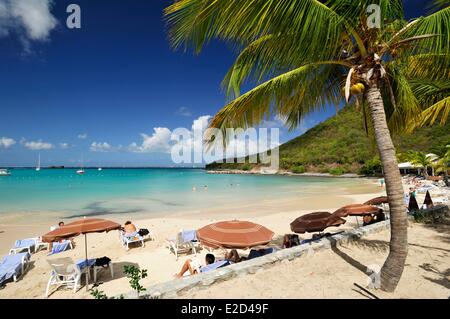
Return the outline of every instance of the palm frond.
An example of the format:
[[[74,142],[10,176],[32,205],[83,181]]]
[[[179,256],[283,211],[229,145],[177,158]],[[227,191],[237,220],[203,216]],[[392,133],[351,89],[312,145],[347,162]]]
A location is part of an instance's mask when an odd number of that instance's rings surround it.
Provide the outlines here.
[[[447,7],[432,14],[418,19],[408,31],[403,34],[409,38],[418,36],[434,34],[439,36],[421,40],[419,45],[417,46],[410,52],[415,54],[422,53],[445,54],[450,54],[450,7]]]
[[[423,125],[430,124],[430,125],[434,124],[438,117],[440,116],[440,124],[443,125],[445,124],[447,120],[450,113],[450,96],[447,96],[447,97],[439,101],[422,112],[423,119],[422,120],[420,124]]]
[[[311,46],[305,47],[300,50],[297,42],[298,36],[291,34],[277,35],[269,35],[261,37],[248,45],[239,55],[222,82],[222,86],[229,98],[234,98],[240,96],[240,87],[245,80],[249,79],[256,83],[260,83],[265,79],[278,75],[305,64],[318,61],[328,60],[339,51],[340,42],[328,53],[313,51],[311,49],[316,50]],[[341,62],[350,66],[346,61]]]
[[[186,49],[191,46],[196,52],[200,52],[205,43],[214,37],[240,45],[245,45],[263,36],[271,34],[297,34],[299,46],[305,45],[320,46],[322,50],[335,44],[343,29],[342,19],[323,3],[317,0],[264,0],[181,0],[166,8],[165,16],[169,29],[169,37],[174,48],[178,48],[184,45]]]
[[[389,126],[392,132],[398,132],[404,130],[412,125],[411,123],[417,122],[420,112],[419,104],[408,79],[405,75],[404,69],[405,65],[393,64],[387,64],[386,68],[388,76],[388,85],[384,85],[382,89],[385,108]]]
[[[239,127],[246,128],[250,126],[255,126],[272,115],[277,115],[286,121],[286,125],[291,129],[296,127],[304,116],[313,111],[324,107],[329,103],[338,103],[342,98],[337,74],[343,71],[344,66],[331,61],[322,61],[305,65],[276,77],[259,85],[255,88],[237,98],[222,108],[215,116],[210,123],[210,127],[224,130],[228,127]]]
[[[408,56],[402,61],[394,61],[393,64],[404,63],[407,67],[403,70],[406,72],[406,76],[411,79],[417,78],[418,79],[443,80],[450,80],[450,55],[446,54],[419,54],[417,55]]]

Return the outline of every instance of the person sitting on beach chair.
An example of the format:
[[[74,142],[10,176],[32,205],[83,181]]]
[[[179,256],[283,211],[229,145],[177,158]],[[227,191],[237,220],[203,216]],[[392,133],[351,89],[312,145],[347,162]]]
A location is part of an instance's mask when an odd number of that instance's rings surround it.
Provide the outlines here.
[[[124,225],[121,229],[119,233],[120,236],[120,240],[123,246],[125,246],[127,250],[130,250],[129,245],[137,242],[141,244],[141,247],[145,247],[145,243],[144,238],[139,232],[136,226],[130,221],[126,221]]]
[[[130,221],[126,221],[123,228],[124,234],[126,237],[130,237],[134,236],[137,232],[137,229],[135,225]]]
[[[372,215],[365,215],[363,218],[363,226],[365,226],[379,222],[385,220],[385,215],[383,212],[379,212],[379,213]]]

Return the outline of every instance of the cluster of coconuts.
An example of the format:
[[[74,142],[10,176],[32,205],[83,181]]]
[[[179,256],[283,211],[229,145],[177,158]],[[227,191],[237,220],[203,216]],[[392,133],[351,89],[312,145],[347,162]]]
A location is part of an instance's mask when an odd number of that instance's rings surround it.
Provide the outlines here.
[[[365,87],[363,83],[359,82],[355,84],[353,84],[350,88],[350,92],[352,95],[356,95],[360,94],[364,91]],[[345,96],[345,87],[342,88],[342,92]]]

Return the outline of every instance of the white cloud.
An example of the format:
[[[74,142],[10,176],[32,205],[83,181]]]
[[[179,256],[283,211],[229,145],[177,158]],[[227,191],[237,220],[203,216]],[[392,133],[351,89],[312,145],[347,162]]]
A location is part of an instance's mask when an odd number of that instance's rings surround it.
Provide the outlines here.
[[[128,150],[132,152],[141,153],[159,152],[172,154],[172,151],[184,150],[191,153],[189,157],[193,160],[201,159],[203,154],[208,153],[204,141],[204,133],[211,118],[210,114],[199,117],[193,121],[190,129],[185,129],[181,128],[172,130],[168,128],[160,127],[154,128],[154,132],[151,136],[146,134],[141,134],[143,140],[141,144],[133,143],[128,146]],[[239,157],[258,153],[279,145],[278,141],[271,144],[269,140],[263,145],[258,145],[258,135],[260,132],[256,129],[252,134],[251,130],[247,131],[241,130],[236,138],[227,145],[226,152],[221,145],[221,142],[217,142],[215,149],[219,152],[217,160],[227,157]],[[270,129],[267,133],[269,139],[271,134]]]
[[[24,139],[21,140],[22,145],[23,145],[30,150],[48,150],[53,148],[53,146],[52,144],[47,142],[43,142],[42,140],[34,141],[30,141],[28,142]]]
[[[50,11],[51,6],[53,2],[52,0],[0,0],[0,36],[6,36],[15,32],[26,46],[29,40],[36,41],[44,41],[48,39],[50,33],[57,25],[57,20]]]
[[[191,117],[192,115],[192,113],[189,108],[185,107],[180,107],[176,112],[175,114],[181,116],[187,117]]]
[[[150,136],[146,134],[142,133],[141,136],[143,140],[141,145],[137,145],[137,143],[130,144],[128,149],[133,152],[141,153],[158,152],[166,153],[170,153],[171,131],[167,128],[159,127],[154,128],[154,133]]]
[[[71,147],[72,146],[67,143],[59,143],[60,148],[63,149],[67,149]]]
[[[5,149],[10,147],[15,144],[16,144],[16,141],[14,139],[6,137],[1,137],[0,140],[0,148],[5,148]]]
[[[81,139],[85,139],[89,136],[88,135],[87,133],[80,133],[82,134],[78,134],[78,138]]]
[[[267,120],[262,122],[259,126],[259,127],[270,128],[282,128],[285,124],[286,119],[281,118],[279,115],[277,115],[271,120]]]
[[[93,142],[90,147],[90,150],[94,152],[108,152],[113,150],[113,148],[109,143],[105,142],[101,143],[102,142]]]

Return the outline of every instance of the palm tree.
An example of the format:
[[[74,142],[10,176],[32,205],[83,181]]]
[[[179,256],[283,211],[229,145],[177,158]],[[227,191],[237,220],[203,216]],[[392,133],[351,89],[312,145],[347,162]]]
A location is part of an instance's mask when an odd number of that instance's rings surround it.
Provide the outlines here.
[[[437,173],[439,173],[443,172],[444,174],[444,181],[447,186],[449,186],[448,175],[448,174],[450,167],[450,145],[446,145],[447,150],[445,154],[440,158],[437,164],[435,169]]]
[[[390,130],[400,130],[417,121],[416,115],[421,111],[411,83],[412,79],[443,81],[449,78],[449,36],[450,7],[407,23],[404,19],[402,0],[218,0],[179,0],[165,10],[170,40],[174,48],[194,49],[197,54],[214,37],[233,45],[240,53],[222,83],[230,101],[215,116],[210,123],[210,127],[219,128],[226,134],[226,127],[245,127],[255,126],[271,116],[277,116],[284,119],[286,126],[291,129],[297,127],[304,116],[313,111],[321,110],[330,105],[340,106],[344,101],[358,104],[363,116],[370,116],[385,176],[386,187],[391,213],[391,229],[390,252],[381,270],[381,288],[387,291],[394,291],[401,277],[407,255],[407,217],[403,201],[403,189]],[[381,24],[376,28],[368,24],[367,9],[373,9],[372,3],[378,4],[382,15]],[[247,80],[254,82],[256,86],[244,94],[239,91]]]
[[[419,166],[423,168],[423,174],[425,178],[428,178],[428,167],[432,166],[434,164],[429,156],[423,152],[412,151],[408,151],[406,155],[408,161],[415,165]]]

